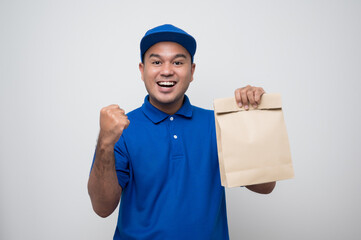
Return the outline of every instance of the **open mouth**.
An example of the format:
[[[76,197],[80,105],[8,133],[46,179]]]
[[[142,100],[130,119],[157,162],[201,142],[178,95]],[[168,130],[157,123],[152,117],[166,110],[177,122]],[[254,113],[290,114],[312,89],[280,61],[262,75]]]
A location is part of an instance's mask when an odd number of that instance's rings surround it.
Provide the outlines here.
[[[172,81],[161,81],[156,83],[161,87],[171,88],[172,87],[176,85],[176,82]]]

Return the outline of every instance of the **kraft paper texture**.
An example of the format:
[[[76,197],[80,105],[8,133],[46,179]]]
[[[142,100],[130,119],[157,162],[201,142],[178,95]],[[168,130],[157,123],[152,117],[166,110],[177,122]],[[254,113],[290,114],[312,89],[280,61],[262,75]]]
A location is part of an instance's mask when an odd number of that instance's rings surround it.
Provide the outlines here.
[[[283,116],[281,98],[280,94],[263,94],[260,105],[255,110],[251,105],[248,111],[238,106],[234,97],[214,100],[214,104],[218,152],[221,181],[222,186],[229,187],[245,186],[293,178],[294,174],[287,132]]]

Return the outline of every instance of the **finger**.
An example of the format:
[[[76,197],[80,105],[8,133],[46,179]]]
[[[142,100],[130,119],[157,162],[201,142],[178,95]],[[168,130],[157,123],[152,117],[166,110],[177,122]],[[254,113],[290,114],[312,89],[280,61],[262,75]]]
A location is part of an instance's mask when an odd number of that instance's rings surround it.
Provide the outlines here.
[[[122,119],[128,119],[128,116],[125,114],[121,114],[120,117]]]
[[[248,103],[249,105],[248,101],[247,92],[247,88],[243,89],[242,89],[241,93],[241,97],[242,103],[246,111],[247,110],[249,109]]]
[[[119,125],[120,129],[124,130],[125,129],[129,126],[130,122],[128,119],[124,118],[119,122]]]
[[[130,120],[125,116],[126,117],[123,116],[119,118],[118,117],[119,122],[123,124],[124,125]]]
[[[119,105],[115,104],[112,104],[107,107],[105,108],[112,109],[120,109]]]
[[[127,119],[126,123],[124,127],[125,130],[129,125],[130,123],[131,122]]]
[[[121,113],[123,115],[125,115],[125,110],[124,110],[120,108],[119,107],[118,112]]]
[[[254,90],[252,89],[250,89],[247,93],[248,100],[251,105],[255,108],[257,108],[257,105],[254,98]]]
[[[113,113],[115,111],[120,109],[118,105],[113,104],[106,107],[103,107],[100,112],[100,113],[104,115],[104,114],[108,115]]]
[[[266,92],[262,89],[264,88],[258,88],[255,93],[255,102],[259,105],[261,101],[261,99],[262,95]]]
[[[120,109],[108,109],[105,115],[106,116],[111,117],[113,119],[127,119],[127,115],[126,115],[124,110],[119,108]]]
[[[242,107],[242,101],[241,96],[240,89],[236,89],[235,92],[235,98],[237,103],[239,107]]]

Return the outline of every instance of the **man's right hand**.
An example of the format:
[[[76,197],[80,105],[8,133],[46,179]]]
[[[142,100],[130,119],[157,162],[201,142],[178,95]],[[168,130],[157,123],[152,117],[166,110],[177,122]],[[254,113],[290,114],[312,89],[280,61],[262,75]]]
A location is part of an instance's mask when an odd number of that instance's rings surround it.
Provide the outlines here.
[[[88,182],[88,189],[94,211],[101,217],[107,217],[115,210],[120,200],[122,189],[118,182],[115,166],[114,146],[122,134],[124,129],[126,129],[130,123],[124,111],[117,105],[111,105],[101,109],[100,114],[100,130],[94,163]]]
[[[117,105],[113,104],[108,106],[101,109],[100,114],[100,134],[99,134],[102,139],[102,142],[105,144],[115,145],[115,144],[119,139],[123,132],[123,130],[127,128],[130,123],[126,114],[124,110],[122,109]]]

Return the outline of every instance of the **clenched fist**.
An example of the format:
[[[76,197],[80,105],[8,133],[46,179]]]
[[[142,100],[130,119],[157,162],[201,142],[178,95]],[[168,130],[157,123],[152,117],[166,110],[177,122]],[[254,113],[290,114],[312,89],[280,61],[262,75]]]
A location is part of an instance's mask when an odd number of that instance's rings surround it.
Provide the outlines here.
[[[103,143],[108,144],[115,145],[115,144],[119,139],[123,132],[123,130],[127,128],[130,122],[128,118],[123,109],[122,109],[117,105],[113,104],[108,106],[101,109],[100,114],[100,133],[99,135],[102,139]]]

